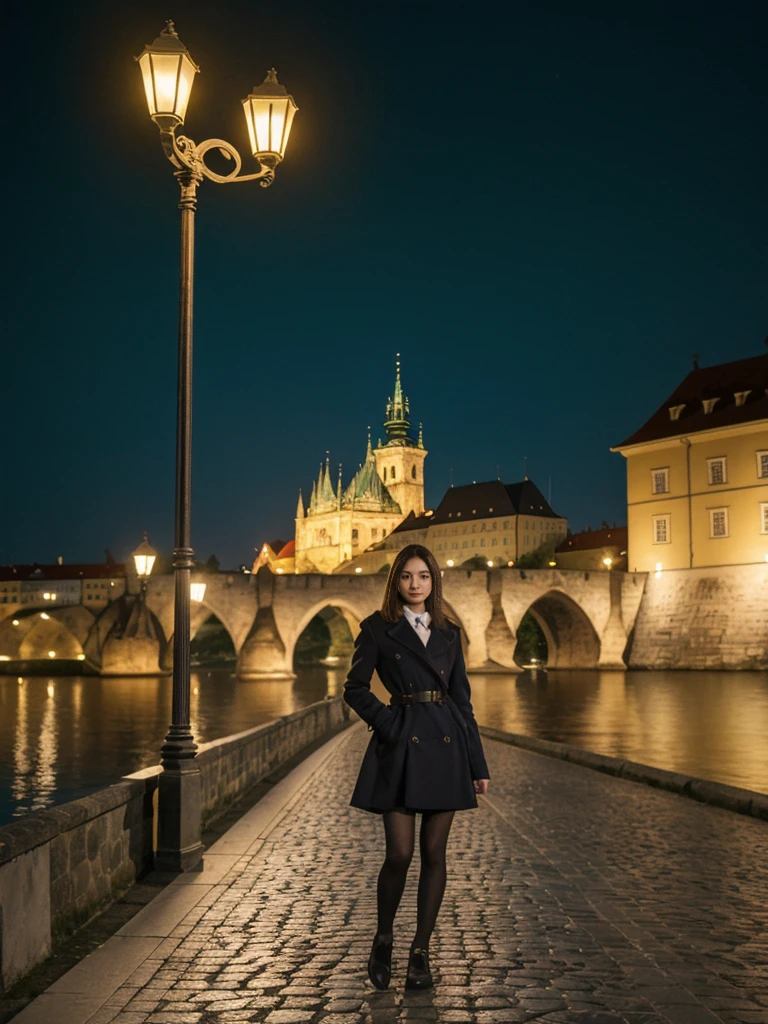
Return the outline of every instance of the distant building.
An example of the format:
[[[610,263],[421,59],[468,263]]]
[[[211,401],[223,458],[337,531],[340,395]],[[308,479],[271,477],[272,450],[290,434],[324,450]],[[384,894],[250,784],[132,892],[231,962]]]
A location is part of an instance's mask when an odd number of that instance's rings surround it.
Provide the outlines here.
[[[587,571],[594,570],[627,570],[627,540],[628,532],[626,526],[610,527],[604,524],[599,530],[586,530],[573,534],[560,542],[555,549],[554,559],[558,568]]]
[[[416,440],[411,435],[409,403],[403,392],[398,358],[394,391],[387,404],[384,426],[388,440],[373,449],[369,432],[365,459],[347,486],[343,486],[341,467],[335,482],[327,456],[312,487],[310,500],[306,508],[300,491],[295,522],[295,543],[293,571],[283,566],[284,571],[331,573],[389,535],[410,513],[421,514],[424,509],[424,461],[428,453],[424,447],[421,429]]]
[[[548,543],[553,547],[567,535],[567,520],[553,511],[537,486],[527,478],[519,483],[505,484],[498,480],[450,488],[434,511],[430,510],[419,516],[411,515],[402,522],[383,543],[363,554],[349,565],[340,568],[338,572],[374,572],[392,561],[393,553],[411,543],[425,544],[434,554],[441,567],[457,567],[471,559],[482,558],[485,563],[494,566],[504,566]]]
[[[38,605],[45,601],[54,606],[71,605],[83,603],[87,607],[101,607],[125,592],[126,568],[124,564],[65,564],[42,565],[36,563],[31,565],[0,566],[0,604],[14,604],[22,608],[26,605]]]
[[[768,354],[701,369],[698,364],[644,425],[613,449],[627,458],[628,566],[631,571],[643,571],[758,563],[768,559]]]

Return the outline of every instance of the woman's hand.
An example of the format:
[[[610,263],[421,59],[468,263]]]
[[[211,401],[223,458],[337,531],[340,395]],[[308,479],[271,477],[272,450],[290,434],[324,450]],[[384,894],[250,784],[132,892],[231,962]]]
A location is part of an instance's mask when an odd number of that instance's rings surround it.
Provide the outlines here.
[[[488,779],[474,779],[474,786],[476,794],[481,795],[487,793],[489,781]]]

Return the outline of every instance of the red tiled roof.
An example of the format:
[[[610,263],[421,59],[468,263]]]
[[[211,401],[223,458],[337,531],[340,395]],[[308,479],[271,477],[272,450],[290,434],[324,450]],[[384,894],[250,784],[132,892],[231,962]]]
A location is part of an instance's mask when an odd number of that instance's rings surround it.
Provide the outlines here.
[[[295,540],[290,540],[281,548],[276,557],[279,559],[295,557]]]
[[[628,538],[628,526],[620,526],[586,531],[574,534],[562,541],[554,550],[559,553],[588,550],[610,547],[618,547],[622,550],[626,550]]]
[[[36,564],[28,565],[0,566],[0,581],[70,580],[84,578],[99,579],[124,577],[126,573],[126,564],[114,563],[116,564],[100,564],[40,565]]]
[[[614,446],[613,450],[645,442],[680,436],[711,429],[768,419],[768,354],[708,367],[693,369],[671,395],[639,429],[619,444]],[[704,412],[703,399],[719,399],[709,413]],[[743,405],[736,405],[735,393],[749,391]],[[684,406],[677,420],[672,420],[669,409],[676,406]]]

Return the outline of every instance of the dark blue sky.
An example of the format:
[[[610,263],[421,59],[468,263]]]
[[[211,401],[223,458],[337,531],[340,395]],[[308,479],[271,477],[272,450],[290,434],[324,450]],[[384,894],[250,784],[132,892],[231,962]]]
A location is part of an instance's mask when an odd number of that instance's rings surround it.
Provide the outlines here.
[[[148,116],[135,57],[170,16],[200,68],[184,129],[194,140],[222,136],[247,153],[240,100],[273,64],[300,106],[287,154],[273,187],[202,185],[199,195],[196,281],[193,542],[199,556],[237,565],[264,539],[291,536],[298,487],[307,491],[326,448],[348,476],[364,454],[366,424],[378,436],[399,350],[414,419],[425,422],[427,502],[436,505],[449,484],[494,478],[520,479],[526,455],[530,474],[574,528],[625,519],[623,459],[608,449],[640,425],[689,370],[694,350],[705,364],[760,354],[768,327],[768,144],[766,140],[768,7],[764,2],[508,3],[172,3],[137,2],[39,6],[6,27],[19,44],[6,88],[6,270],[4,391],[5,452],[0,530],[0,561],[101,561],[106,546],[125,558],[147,528],[157,548],[172,546],[179,192]]]

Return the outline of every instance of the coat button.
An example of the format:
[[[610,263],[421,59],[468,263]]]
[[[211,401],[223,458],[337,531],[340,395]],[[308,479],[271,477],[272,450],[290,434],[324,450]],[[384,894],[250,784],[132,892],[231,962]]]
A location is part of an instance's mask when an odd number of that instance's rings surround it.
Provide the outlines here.
[[[396,653],[395,656],[396,659],[401,659],[401,657],[400,653]]]
[[[451,741],[451,737],[447,735],[443,737],[445,743],[450,743]]]
[[[419,742],[419,740],[418,736],[415,735],[411,737],[412,742],[417,743]]]
[[[444,675],[444,671],[442,668],[440,671],[441,676],[442,675]]]

